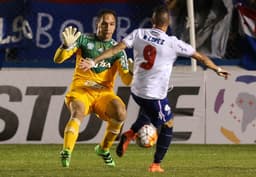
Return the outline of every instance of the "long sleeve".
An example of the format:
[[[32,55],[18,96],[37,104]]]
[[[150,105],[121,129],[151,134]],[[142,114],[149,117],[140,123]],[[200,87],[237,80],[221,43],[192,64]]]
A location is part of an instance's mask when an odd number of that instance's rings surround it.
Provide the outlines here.
[[[64,48],[59,47],[56,51],[54,57],[54,62],[57,63],[62,63],[68,59],[76,52],[78,48],[76,48],[76,47],[70,50],[62,49]]]

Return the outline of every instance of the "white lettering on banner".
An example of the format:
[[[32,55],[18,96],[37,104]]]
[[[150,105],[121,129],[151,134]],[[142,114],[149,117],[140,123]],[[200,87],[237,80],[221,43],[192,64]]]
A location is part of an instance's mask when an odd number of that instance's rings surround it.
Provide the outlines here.
[[[97,17],[93,17],[92,21],[92,25],[93,33],[96,33],[96,27]]]
[[[12,25],[12,31],[16,35],[8,35],[4,36],[4,18],[0,18],[0,44],[16,43],[21,41],[23,37],[28,39],[32,39],[35,35],[35,43],[38,48],[48,48],[52,47],[53,43],[56,38],[51,33],[54,23],[54,19],[52,15],[44,12],[37,13],[37,23],[36,28],[32,30],[31,26],[28,21],[21,16],[17,16],[13,21]],[[131,27],[131,19],[127,17],[122,16],[117,18],[116,35],[116,40],[119,41],[128,34],[128,32]],[[73,25],[77,27],[79,31],[84,32],[83,23],[77,20],[73,19],[67,19],[61,23],[59,30],[59,34],[60,40],[62,39],[61,35],[65,27],[69,25]],[[143,27],[150,22],[150,18],[145,18],[139,25],[139,27]],[[96,17],[93,17],[91,26],[95,34],[96,31]],[[86,28],[88,25],[86,23]]]
[[[2,18],[0,18],[0,44],[5,44],[16,43],[20,42],[23,38],[24,37],[29,38],[27,39],[31,39],[33,38],[33,34],[30,26],[27,20],[23,20],[25,19],[21,16],[16,16],[18,17],[15,17],[12,23],[12,33],[13,31],[14,35],[7,35],[4,39],[4,30],[3,26],[4,24],[4,19]]]
[[[5,44],[10,42],[10,36],[7,36],[4,40],[4,33],[3,29],[4,31],[3,27],[4,23],[4,20],[1,16],[0,21],[0,44]]]
[[[116,32],[117,31],[116,39],[117,41],[121,41],[123,37],[127,36],[127,32],[130,27],[131,27],[131,23],[129,18],[125,17],[118,17]]]
[[[44,13],[38,13],[38,17],[36,37],[36,46],[42,48],[47,48],[51,46],[53,42],[53,39],[51,35],[47,32],[53,25],[53,18],[50,14]],[[44,43],[44,44],[40,42],[40,39],[43,37],[48,39],[48,42]],[[45,26],[41,26],[43,25],[43,20],[48,22]]]
[[[49,31],[53,24],[53,18],[50,14],[42,13],[38,13],[38,24],[37,28],[36,41],[37,47],[44,48],[52,47],[51,46],[53,41],[53,37],[46,31]],[[127,32],[131,25],[130,19],[126,17],[118,17],[117,23],[117,27],[116,32],[117,30],[116,37],[117,41],[120,41],[123,37],[127,35]],[[72,25],[77,26],[78,30],[82,32],[84,31],[82,23],[78,21],[73,19],[70,19],[63,22],[60,28],[60,32],[59,35],[61,40],[62,38],[62,32],[66,26],[70,25],[68,24],[74,24]],[[97,18],[95,17],[93,17],[92,24],[93,32],[96,32],[96,22]],[[41,43],[41,37],[46,37],[49,39],[48,43],[44,44]],[[47,20],[47,18],[49,22],[48,23],[46,26],[42,27],[42,23],[43,19]]]
[[[3,19],[4,18],[0,17],[0,39],[2,39],[3,33]]]
[[[17,36],[13,36],[11,37],[11,41],[14,43],[16,43],[22,40],[23,35],[22,32],[23,31],[22,28],[23,24],[23,20],[24,20],[22,16],[19,16],[15,18],[13,22],[13,32],[17,33]]]
[[[26,37],[28,39],[32,39],[33,37],[33,33],[28,21],[26,20],[24,20],[23,23],[22,30],[25,38]]]

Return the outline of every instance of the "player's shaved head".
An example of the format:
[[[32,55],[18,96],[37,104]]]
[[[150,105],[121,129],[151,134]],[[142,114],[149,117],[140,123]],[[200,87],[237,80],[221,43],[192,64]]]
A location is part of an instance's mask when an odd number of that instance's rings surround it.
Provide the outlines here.
[[[170,22],[169,11],[167,7],[165,6],[159,6],[155,8],[153,12],[152,18],[152,22],[154,26],[159,26],[157,27],[166,25],[168,26]]]

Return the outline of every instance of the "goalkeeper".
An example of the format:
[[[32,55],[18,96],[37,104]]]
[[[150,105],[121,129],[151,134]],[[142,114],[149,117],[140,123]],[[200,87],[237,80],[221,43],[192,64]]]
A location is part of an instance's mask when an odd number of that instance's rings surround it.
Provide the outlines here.
[[[120,131],[122,125],[126,117],[126,108],[123,102],[114,92],[113,88],[115,79],[118,72],[124,84],[129,85],[132,79],[132,76],[129,71],[128,62],[125,52],[122,51],[112,57],[108,58],[85,72],[78,68],[78,64],[87,57],[94,58],[99,55],[105,50],[116,44],[116,41],[111,38],[115,30],[116,24],[116,12],[106,9],[100,12],[97,17],[96,30],[97,28],[96,34],[82,34],[71,26],[64,29],[63,36],[63,44],[59,47],[55,53],[54,60],[55,63],[62,63],[76,53],[76,64],[71,85],[65,97],[65,102],[71,114],[70,119],[66,125],[64,133],[64,138],[63,149],[61,152],[61,162],[63,167],[69,167],[71,158],[71,154],[73,150],[79,134],[79,127],[85,116],[94,112],[100,119],[107,121],[107,127],[102,142],[95,147],[95,153],[102,157],[107,166],[115,166],[115,162],[112,158],[109,150]]]

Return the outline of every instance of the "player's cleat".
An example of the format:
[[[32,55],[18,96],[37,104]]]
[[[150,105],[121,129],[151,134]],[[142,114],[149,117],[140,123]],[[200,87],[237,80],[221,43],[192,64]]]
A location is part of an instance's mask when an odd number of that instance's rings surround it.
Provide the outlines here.
[[[95,147],[95,151],[97,155],[101,156],[107,166],[115,167],[115,163],[111,156],[110,152],[108,151],[104,151],[106,150],[101,149],[100,145],[98,145]]]
[[[60,153],[61,163],[63,167],[69,167],[71,158],[71,151],[66,149],[62,150]]]
[[[148,169],[149,172],[158,172],[163,173],[164,171],[165,170],[161,168],[159,163],[152,163]]]
[[[133,131],[134,130],[128,130],[128,131],[122,134],[118,145],[117,144],[116,153],[119,157],[122,157],[125,153],[130,142],[131,141],[135,139],[136,135]]]

